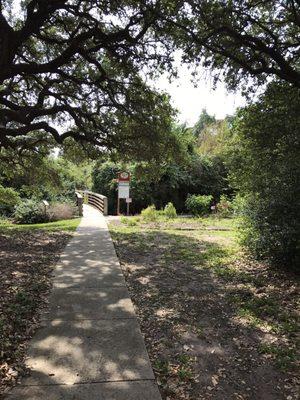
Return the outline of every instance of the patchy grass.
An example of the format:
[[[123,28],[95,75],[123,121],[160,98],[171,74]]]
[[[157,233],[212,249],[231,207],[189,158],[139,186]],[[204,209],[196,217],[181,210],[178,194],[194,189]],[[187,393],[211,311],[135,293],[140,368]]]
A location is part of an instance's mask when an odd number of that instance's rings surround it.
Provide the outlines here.
[[[39,324],[39,315],[46,303],[52,280],[52,270],[62,250],[71,236],[71,232],[77,227],[80,219],[44,224],[39,224],[22,226],[0,221],[0,266],[1,270],[0,291],[0,396],[8,390],[16,381],[19,375],[26,374],[25,360],[27,344],[33,335]]]
[[[146,223],[141,217],[130,217],[111,221],[110,229],[139,319],[163,399],[218,399],[222,398],[243,399],[297,399],[296,383],[297,371],[296,345],[297,317],[297,292],[298,284],[294,276],[281,273],[248,258],[238,244],[237,220],[212,217],[206,218],[176,218],[169,221],[159,215],[158,221]]]
[[[228,230],[232,231],[234,229],[239,225],[240,221],[236,218],[222,218],[215,215],[203,217],[179,216],[175,218],[168,218],[162,215],[157,212],[155,216],[155,220],[151,222],[140,216],[131,216],[129,217],[121,216],[119,221],[114,221],[115,225],[120,221],[122,225],[133,226],[141,226],[151,228],[155,227],[161,230],[190,230],[194,229],[217,230],[225,231]]]
[[[297,356],[293,347],[289,348],[271,344],[261,344],[259,348],[260,353],[273,356],[274,359],[278,368],[284,371],[289,371],[291,367],[291,365],[294,365],[297,360]]]
[[[0,219],[0,232],[2,233],[10,231],[27,231],[36,230],[59,231],[68,231],[70,232],[75,231],[80,221],[80,218],[76,218],[74,219],[62,220],[53,222],[33,224],[14,224],[9,221],[4,219]]]

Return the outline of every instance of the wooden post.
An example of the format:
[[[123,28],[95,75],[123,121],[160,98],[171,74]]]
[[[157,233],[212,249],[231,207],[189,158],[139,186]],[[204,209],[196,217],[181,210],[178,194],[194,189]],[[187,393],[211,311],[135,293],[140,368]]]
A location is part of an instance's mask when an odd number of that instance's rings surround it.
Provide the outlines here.
[[[79,196],[81,197],[78,197],[78,204],[79,216],[83,216],[83,198],[80,194]]]
[[[108,215],[108,201],[107,197],[104,196],[103,199],[103,214],[104,216]]]
[[[77,203],[79,216],[83,216],[83,197],[80,193],[76,192],[75,191]]]
[[[118,194],[117,203],[117,215],[120,215],[120,199]]]

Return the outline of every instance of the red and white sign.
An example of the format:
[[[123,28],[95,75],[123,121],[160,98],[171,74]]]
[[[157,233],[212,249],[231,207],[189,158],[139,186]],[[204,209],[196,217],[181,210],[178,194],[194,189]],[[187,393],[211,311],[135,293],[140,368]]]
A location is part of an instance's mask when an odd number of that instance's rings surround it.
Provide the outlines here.
[[[130,180],[130,174],[128,172],[122,171],[124,172],[119,172],[118,175],[118,181],[121,182],[129,182]]]
[[[119,216],[120,212],[120,199],[125,199],[125,200],[127,204],[127,215],[129,215],[129,203],[132,201],[130,197],[130,175],[128,172],[124,171],[118,173],[118,194],[117,213]]]

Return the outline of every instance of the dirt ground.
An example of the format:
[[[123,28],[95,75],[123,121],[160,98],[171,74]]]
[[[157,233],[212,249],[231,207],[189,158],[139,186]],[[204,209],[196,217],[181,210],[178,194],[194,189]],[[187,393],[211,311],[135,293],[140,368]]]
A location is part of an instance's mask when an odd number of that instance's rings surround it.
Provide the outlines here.
[[[234,232],[227,228],[208,226],[198,226],[175,222],[171,225],[122,223],[118,220],[111,220],[110,228],[126,279],[140,322],[142,331],[159,386],[164,400],[236,399],[267,400],[298,400],[296,343],[297,333],[297,315],[296,310],[298,285],[295,276],[277,272],[265,265],[252,261],[243,254],[237,246]]]
[[[51,278],[53,267],[63,249],[71,235],[64,232],[49,232],[41,230],[32,231],[0,232],[0,268],[1,272],[0,289],[0,399],[16,381],[19,375],[26,374],[24,361],[26,354],[27,345],[38,325],[39,319],[39,313],[47,303],[47,298],[51,285]]]

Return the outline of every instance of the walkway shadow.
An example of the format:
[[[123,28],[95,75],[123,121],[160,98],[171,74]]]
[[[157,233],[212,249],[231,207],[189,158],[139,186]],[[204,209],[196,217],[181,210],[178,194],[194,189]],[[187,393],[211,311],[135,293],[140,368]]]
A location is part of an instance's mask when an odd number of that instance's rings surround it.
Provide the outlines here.
[[[107,230],[87,226],[79,228],[74,237],[63,252],[55,270],[53,290],[49,300],[50,304],[47,311],[42,317],[42,325],[32,340],[28,355],[28,365],[31,369],[31,375],[21,381],[21,385],[13,389],[8,398],[17,400],[26,399],[35,400],[44,398],[51,399],[98,399],[146,399],[151,400],[160,399],[157,387],[154,383],[154,377],[141,333],[115,252]]]

